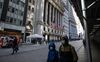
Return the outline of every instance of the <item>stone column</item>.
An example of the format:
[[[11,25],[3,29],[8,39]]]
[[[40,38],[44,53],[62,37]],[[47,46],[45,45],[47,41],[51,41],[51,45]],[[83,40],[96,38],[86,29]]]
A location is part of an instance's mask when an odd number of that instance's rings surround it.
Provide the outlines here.
[[[44,0],[36,0],[36,1],[35,5],[36,3],[35,7],[35,11],[34,18],[35,16],[34,29],[34,34],[38,34],[42,35],[43,28],[42,24],[43,22],[43,18],[44,6]]]
[[[54,12],[55,10],[53,6],[53,17],[52,21],[54,21]]]
[[[45,21],[47,25],[47,21],[48,11],[48,2],[46,2],[46,13],[44,14],[46,14],[45,18],[46,16]]]

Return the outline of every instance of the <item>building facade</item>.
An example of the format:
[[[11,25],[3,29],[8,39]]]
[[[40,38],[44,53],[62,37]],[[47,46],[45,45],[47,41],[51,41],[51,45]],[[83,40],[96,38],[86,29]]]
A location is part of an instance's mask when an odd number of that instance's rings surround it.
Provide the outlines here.
[[[44,40],[60,40],[61,36],[62,38],[63,32],[63,26],[62,22],[63,14],[64,9],[62,5],[61,0],[36,0],[36,4],[38,4],[34,7],[36,8],[35,11],[35,19],[34,17],[35,21],[34,28],[34,32],[35,34],[39,34],[44,36]]]
[[[25,0],[0,0],[0,35],[15,35],[22,36],[22,32],[23,34],[25,30],[24,24],[26,22],[22,19],[24,19],[24,12],[25,4]]]
[[[69,20],[69,39],[72,40],[76,39],[78,35],[77,32],[76,22],[74,16],[73,17],[74,14],[73,13],[71,4],[69,4],[69,9],[68,14],[69,12],[69,18],[68,16]]]
[[[75,20],[73,16],[71,6],[68,0],[0,0],[0,34],[3,34],[1,33],[8,35],[17,35],[21,36],[25,38],[27,36],[26,33],[28,33],[30,35],[37,34],[42,35],[44,36],[44,40],[46,41],[51,40],[61,40],[61,38],[63,35],[67,35],[69,37],[74,38],[76,34],[77,33]],[[23,35],[25,36],[22,36]]]
[[[77,30],[75,18],[72,10],[72,6],[69,1],[70,0],[62,0],[63,6],[64,6],[64,10],[63,21],[62,19],[64,28],[63,35],[67,35],[69,39],[77,39],[78,35],[77,34]]]
[[[64,10],[63,21],[62,19],[64,28],[63,35],[67,35],[69,39],[69,18],[68,20],[69,13],[68,15],[69,8],[69,4],[68,0],[62,0],[63,6],[64,6]]]
[[[72,8],[70,2],[69,4],[69,0],[43,0],[39,1],[41,0],[36,0],[35,3],[36,5],[34,7],[34,15],[33,19],[34,21],[34,25],[33,23],[34,29],[32,30],[34,30],[33,34],[39,34],[44,36],[44,40],[60,40],[63,35],[67,35],[70,39],[75,39],[77,35],[76,23],[74,18]]]
[[[30,35],[31,34],[33,34],[34,30],[34,24],[33,26],[34,22],[34,12],[35,4],[35,0],[27,0],[28,4],[27,2],[27,7],[26,14],[27,12],[26,17],[26,33]]]

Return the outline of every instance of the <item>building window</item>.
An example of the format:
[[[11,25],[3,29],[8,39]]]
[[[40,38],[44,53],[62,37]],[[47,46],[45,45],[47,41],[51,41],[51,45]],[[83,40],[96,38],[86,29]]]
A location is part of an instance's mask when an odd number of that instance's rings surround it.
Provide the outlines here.
[[[20,25],[22,25],[22,21],[20,19]]]
[[[25,13],[21,12],[21,16],[25,15],[23,14]]]
[[[3,5],[1,1],[0,3],[0,7],[1,9]]]
[[[48,11],[47,22],[48,26],[49,25],[49,21],[50,11],[50,3],[48,3]]]
[[[31,0],[28,1],[31,3]]]
[[[48,33],[50,31],[49,27],[48,29]]]
[[[13,23],[16,24],[16,19],[13,19]]]
[[[16,23],[14,24],[19,25],[19,19],[16,19]]]
[[[8,8],[8,11],[10,11],[10,5]]]
[[[53,5],[51,5],[51,23],[53,20]]]
[[[20,11],[16,11],[18,12],[17,15],[23,16],[24,14],[24,12],[23,12],[19,10]]]
[[[65,8],[66,8],[68,12],[69,10],[69,2],[67,0]]]
[[[18,10],[10,6],[8,7],[8,11],[9,11],[13,13],[17,11]]]
[[[21,15],[21,11],[19,9],[19,14],[17,15]]]
[[[20,0],[19,5],[22,5],[20,6],[24,7],[25,3],[21,1]]]
[[[18,10],[16,8],[15,10],[15,14],[18,14]]]
[[[45,28],[44,26],[44,30],[45,32]]]
[[[44,5],[44,12],[43,21],[45,25],[46,23],[46,14],[47,12],[46,11],[47,7],[46,2],[47,4],[46,0],[45,0]]]
[[[53,23],[57,22],[56,21],[56,8],[54,8],[54,16]]]
[[[28,6],[28,9],[31,10],[31,6]]]
[[[15,8],[12,8],[12,12],[13,14],[15,10],[13,9]]]
[[[8,24],[10,19],[7,15],[6,20],[7,23],[8,21]]]
[[[13,23],[13,18],[10,18],[10,23]]]
[[[13,1],[11,0],[10,0],[11,2]]]
[[[34,12],[34,8],[32,8],[32,12]]]
[[[53,33],[53,28],[51,32]]]
[[[33,5],[35,5],[35,0],[33,0]]]
[[[12,7],[9,6],[8,8],[8,12],[9,10],[11,13]]]
[[[19,1],[21,0],[12,0],[13,2],[14,3],[19,4]]]

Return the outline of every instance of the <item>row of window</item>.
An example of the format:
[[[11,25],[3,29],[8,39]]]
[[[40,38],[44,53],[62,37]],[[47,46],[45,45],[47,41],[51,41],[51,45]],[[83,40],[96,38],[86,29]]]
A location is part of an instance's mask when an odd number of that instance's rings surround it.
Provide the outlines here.
[[[1,1],[0,3],[0,8],[4,7],[3,6],[3,3]]]
[[[23,8],[25,5],[25,3],[19,0],[9,0],[12,2],[18,5],[21,5]]]
[[[46,1],[45,6],[49,6],[47,7],[45,7],[44,10],[44,22],[47,22],[47,24],[50,24],[50,20],[52,23],[55,23],[59,25],[63,22],[61,21],[62,19],[62,15],[51,3],[47,2]],[[49,4],[46,4],[47,3]],[[46,14],[47,14],[47,15],[46,16]],[[46,20],[46,18],[47,18],[47,19]]]
[[[17,9],[10,6],[9,5],[8,10],[9,12],[22,16],[24,15],[24,11],[23,13],[22,11]]]
[[[12,24],[20,26],[22,26],[22,20],[17,19],[13,18],[7,16],[6,18],[6,22]]]
[[[29,2],[33,4],[34,6],[35,4],[35,0],[29,0]]]
[[[63,34],[63,32],[58,30],[50,29],[48,27],[48,32],[56,33]],[[46,31],[46,30],[45,26],[43,30]]]
[[[30,6],[28,6],[28,10],[34,12],[34,8]]]

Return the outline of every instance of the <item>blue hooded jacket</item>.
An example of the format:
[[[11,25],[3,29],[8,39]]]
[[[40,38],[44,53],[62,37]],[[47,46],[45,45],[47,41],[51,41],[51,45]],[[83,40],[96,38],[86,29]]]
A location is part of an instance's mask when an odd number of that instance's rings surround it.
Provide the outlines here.
[[[58,51],[56,51],[55,46],[55,44],[54,43],[50,43],[49,46],[49,50],[48,55],[47,62],[58,62],[59,58],[58,57]]]

